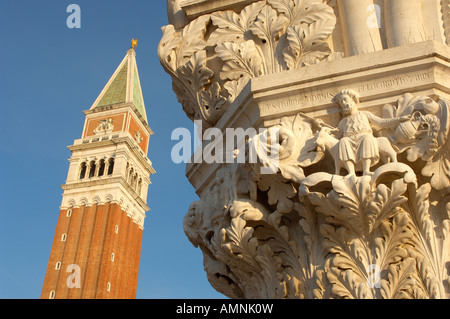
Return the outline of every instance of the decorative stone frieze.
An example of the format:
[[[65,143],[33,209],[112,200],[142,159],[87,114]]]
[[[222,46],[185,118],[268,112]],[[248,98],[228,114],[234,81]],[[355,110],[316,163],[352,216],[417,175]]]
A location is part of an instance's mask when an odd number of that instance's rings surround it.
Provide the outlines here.
[[[230,298],[450,298],[450,78],[449,73],[450,50],[448,46],[449,1],[428,2],[424,7],[424,1],[387,1],[326,1],[302,0],[235,1],[234,8],[228,0],[226,10],[221,9],[218,1],[206,5],[206,1],[178,2],[184,21],[178,26],[163,27],[163,36],[158,51],[163,67],[172,77],[175,92],[187,115],[193,120],[202,120],[203,130],[213,127],[225,135],[228,128],[256,129],[258,134],[244,136],[234,145],[245,160],[223,161],[212,163],[193,162],[186,165],[186,174],[200,199],[191,205],[184,219],[184,230],[190,241],[203,252],[205,270],[212,287]],[[378,14],[379,22],[370,20],[372,14]],[[399,15],[413,17],[404,21]],[[203,141],[204,150],[211,141]],[[364,2],[368,7],[355,7]]]
[[[118,204],[125,213],[142,229],[144,228],[144,223],[146,216],[145,212],[149,210],[148,206],[139,198],[137,200],[128,194],[133,193],[131,188],[127,186],[124,182],[117,180],[115,184],[111,184],[111,187],[106,187],[102,184],[95,185],[95,183],[84,188],[73,189],[65,185],[63,188],[65,191],[60,209],[65,210],[72,208],[77,208],[82,206],[103,205],[107,203]],[[93,196],[92,194],[98,194]]]

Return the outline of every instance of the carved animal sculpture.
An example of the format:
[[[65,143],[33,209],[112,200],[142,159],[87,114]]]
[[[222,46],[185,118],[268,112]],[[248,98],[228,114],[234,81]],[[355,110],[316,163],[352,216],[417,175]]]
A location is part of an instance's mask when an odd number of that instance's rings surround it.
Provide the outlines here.
[[[326,127],[322,127],[320,131],[317,136],[316,143],[319,149],[323,151],[328,150],[332,157],[335,163],[335,174],[339,175],[342,168],[344,168],[343,162],[339,159],[338,152],[339,144],[338,146],[339,140],[330,134],[330,129]],[[376,137],[379,149],[380,157],[383,163],[397,162],[397,154],[389,141],[386,137]]]

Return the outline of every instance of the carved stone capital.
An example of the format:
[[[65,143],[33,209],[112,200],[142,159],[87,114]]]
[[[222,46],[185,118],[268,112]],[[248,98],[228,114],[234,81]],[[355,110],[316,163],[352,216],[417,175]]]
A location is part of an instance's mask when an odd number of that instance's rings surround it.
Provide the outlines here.
[[[184,221],[185,232],[192,243],[203,251],[205,268],[209,281],[215,289],[231,298],[450,298],[448,268],[450,237],[450,207],[447,197],[434,202],[430,183],[419,185],[414,171],[404,163],[388,163],[375,170],[373,176],[352,176],[346,177],[324,173],[316,173],[309,176],[300,185],[284,178],[280,175],[262,176],[255,180],[244,173],[246,169],[229,166],[223,169],[231,176],[237,168],[245,176],[247,189],[236,180],[224,185],[222,180],[216,182],[214,192],[192,204]],[[232,201],[224,200],[227,190],[237,191],[237,196]]]
[[[340,174],[331,163],[339,160],[339,155],[333,155],[329,145],[322,146],[323,128],[332,129],[331,125],[301,113],[292,118],[282,118],[279,123],[265,130],[277,130],[277,140],[263,139],[264,131],[252,138],[270,144],[267,148],[277,146],[278,162],[271,174],[261,174],[261,168],[274,163],[265,160],[257,150],[259,162],[225,164],[217,172],[208,192],[204,193],[199,201],[193,202],[184,220],[184,229],[191,242],[203,251],[205,268],[209,280],[215,289],[232,298],[449,298],[450,219],[448,155],[449,149],[448,102],[404,94],[395,105],[385,105],[385,118],[379,119],[379,123],[390,123],[392,117],[404,117],[403,124],[381,130],[379,134],[394,151],[394,160],[384,160],[375,165],[371,173]],[[409,161],[403,163],[397,161],[397,155]],[[380,155],[387,146],[380,145]]]
[[[201,119],[204,123],[203,128],[213,127],[236,98],[250,79],[287,70],[295,69],[340,57],[341,53],[333,53],[327,41],[334,29],[336,20],[333,9],[319,0],[271,0],[269,1],[257,1],[245,6],[240,12],[229,10],[206,14],[196,18],[180,29],[176,29],[174,25],[162,27],[163,35],[158,48],[158,53],[162,66],[173,78],[173,88],[188,117],[193,120]],[[174,4],[170,4],[170,10],[174,10]]]
[[[450,151],[449,0],[434,2],[424,7],[420,1],[393,1],[251,0],[231,1],[174,1],[185,14],[178,24],[164,27],[158,53],[162,65],[172,78],[174,91],[190,120],[202,120],[202,130],[212,128],[225,136],[227,129],[256,130],[255,134],[236,141],[246,149],[226,150],[223,154],[245,154],[245,161],[204,163],[195,161],[186,165],[186,175],[200,198],[190,206],[183,223],[185,232],[190,241],[203,252],[206,273],[213,288],[231,298],[450,298]],[[212,142],[202,141],[203,150],[212,145],[220,148],[221,138]],[[408,19],[398,19],[399,13]]]

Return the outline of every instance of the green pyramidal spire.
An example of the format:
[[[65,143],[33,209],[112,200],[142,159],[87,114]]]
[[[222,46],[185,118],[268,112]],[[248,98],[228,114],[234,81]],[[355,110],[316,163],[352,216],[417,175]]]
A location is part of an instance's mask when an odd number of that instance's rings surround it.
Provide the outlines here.
[[[136,108],[139,113],[144,119],[147,122],[145,106],[140,83],[138,71],[136,63],[136,57],[135,48],[137,44],[137,40],[132,41],[132,47],[128,50],[126,55],[106,85],[90,109],[121,103],[132,103]]]

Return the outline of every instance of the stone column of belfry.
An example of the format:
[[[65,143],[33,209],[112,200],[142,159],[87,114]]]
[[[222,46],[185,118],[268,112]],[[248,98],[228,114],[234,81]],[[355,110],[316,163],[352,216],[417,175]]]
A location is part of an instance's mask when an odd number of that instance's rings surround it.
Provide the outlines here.
[[[42,299],[79,299],[136,298],[141,245],[145,214],[150,209],[147,205],[147,191],[138,193],[129,185],[127,166],[134,166],[134,172],[144,181],[145,186],[150,185],[150,175],[156,173],[147,155],[150,137],[153,133],[149,127],[136,64],[135,51],[137,40],[133,40],[132,46],[90,109],[84,112],[86,117],[81,139],[75,140],[73,145],[68,146],[72,153],[66,182],[62,187],[64,191],[58,220],[41,295]],[[137,131],[141,132],[142,139],[138,141],[134,138]],[[84,176],[79,173],[86,164],[86,172]],[[105,169],[99,171],[103,159]]]

